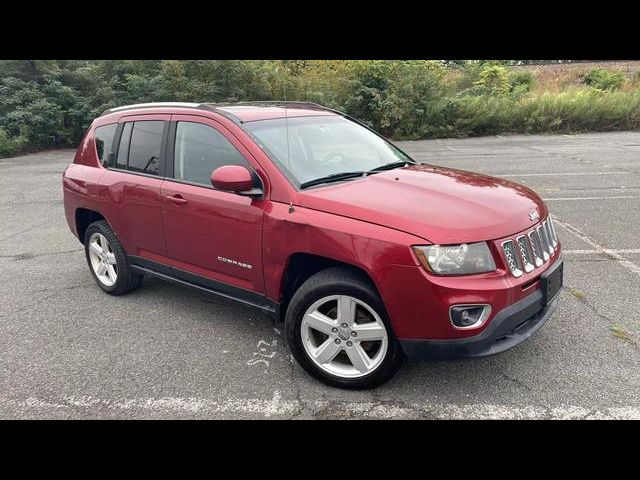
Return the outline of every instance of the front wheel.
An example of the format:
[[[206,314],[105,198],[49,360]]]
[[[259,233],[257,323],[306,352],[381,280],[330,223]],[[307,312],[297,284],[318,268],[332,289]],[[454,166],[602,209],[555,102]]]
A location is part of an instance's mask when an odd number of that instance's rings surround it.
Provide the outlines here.
[[[385,382],[396,372],[402,361],[403,355],[388,318],[383,304],[375,289],[364,276],[345,268],[338,267],[319,272],[307,280],[294,295],[287,310],[286,319],[287,337],[293,356],[307,372],[329,385],[344,388],[372,388]]]

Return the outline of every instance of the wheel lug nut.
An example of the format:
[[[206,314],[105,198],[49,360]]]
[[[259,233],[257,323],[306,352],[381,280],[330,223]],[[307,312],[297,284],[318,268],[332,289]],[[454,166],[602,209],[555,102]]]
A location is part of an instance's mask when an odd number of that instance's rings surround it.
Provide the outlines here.
[[[353,331],[351,332],[351,336],[355,337],[357,336],[357,332]]]
[[[342,327],[345,328],[349,327],[348,326],[346,323],[342,323]]]
[[[338,329],[334,327],[333,329],[332,327],[332,332],[335,333],[339,332],[338,331]]]
[[[347,344],[348,346],[352,346],[353,345],[351,341],[348,341]]]
[[[335,339],[335,343],[338,344],[342,343],[341,342],[340,339]]]

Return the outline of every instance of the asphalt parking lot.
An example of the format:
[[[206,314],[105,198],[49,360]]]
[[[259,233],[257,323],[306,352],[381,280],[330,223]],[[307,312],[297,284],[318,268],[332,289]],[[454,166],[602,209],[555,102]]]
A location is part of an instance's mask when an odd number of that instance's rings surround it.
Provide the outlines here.
[[[309,377],[291,358],[270,318],[250,308],[149,278],[142,289],[118,298],[105,295],[95,284],[86,265],[82,247],[69,231],[63,214],[61,173],[74,156],[71,149],[0,160],[0,418],[565,418],[640,418],[640,132],[577,135],[488,137],[472,139],[398,142],[406,151],[421,161],[502,176],[531,186],[549,203],[564,248],[565,284],[557,312],[544,328],[522,345],[497,356],[473,360],[406,363],[390,382],[373,391],[357,392],[332,389]]]

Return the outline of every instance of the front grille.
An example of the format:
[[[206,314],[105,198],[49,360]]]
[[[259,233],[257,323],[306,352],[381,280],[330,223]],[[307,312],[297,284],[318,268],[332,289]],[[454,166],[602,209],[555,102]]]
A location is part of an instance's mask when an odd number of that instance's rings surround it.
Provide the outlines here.
[[[528,273],[541,266],[548,261],[558,247],[558,240],[552,219],[549,216],[546,220],[525,234],[516,238],[515,242],[510,239],[503,242],[502,247],[508,267],[514,277],[520,277],[524,272]]]

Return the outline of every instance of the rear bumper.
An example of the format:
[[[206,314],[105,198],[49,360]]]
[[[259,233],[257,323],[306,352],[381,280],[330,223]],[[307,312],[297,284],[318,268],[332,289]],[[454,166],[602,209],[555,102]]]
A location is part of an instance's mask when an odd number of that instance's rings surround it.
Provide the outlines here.
[[[479,357],[496,354],[509,349],[524,341],[542,327],[551,316],[557,306],[559,296],[547,305],[543,307],[543,292],[539,289],[523,299],[505,308],[494,317],[490,324],[482,333],[472,337],[448,340],[399,340],[406,355],[412,359]]]

